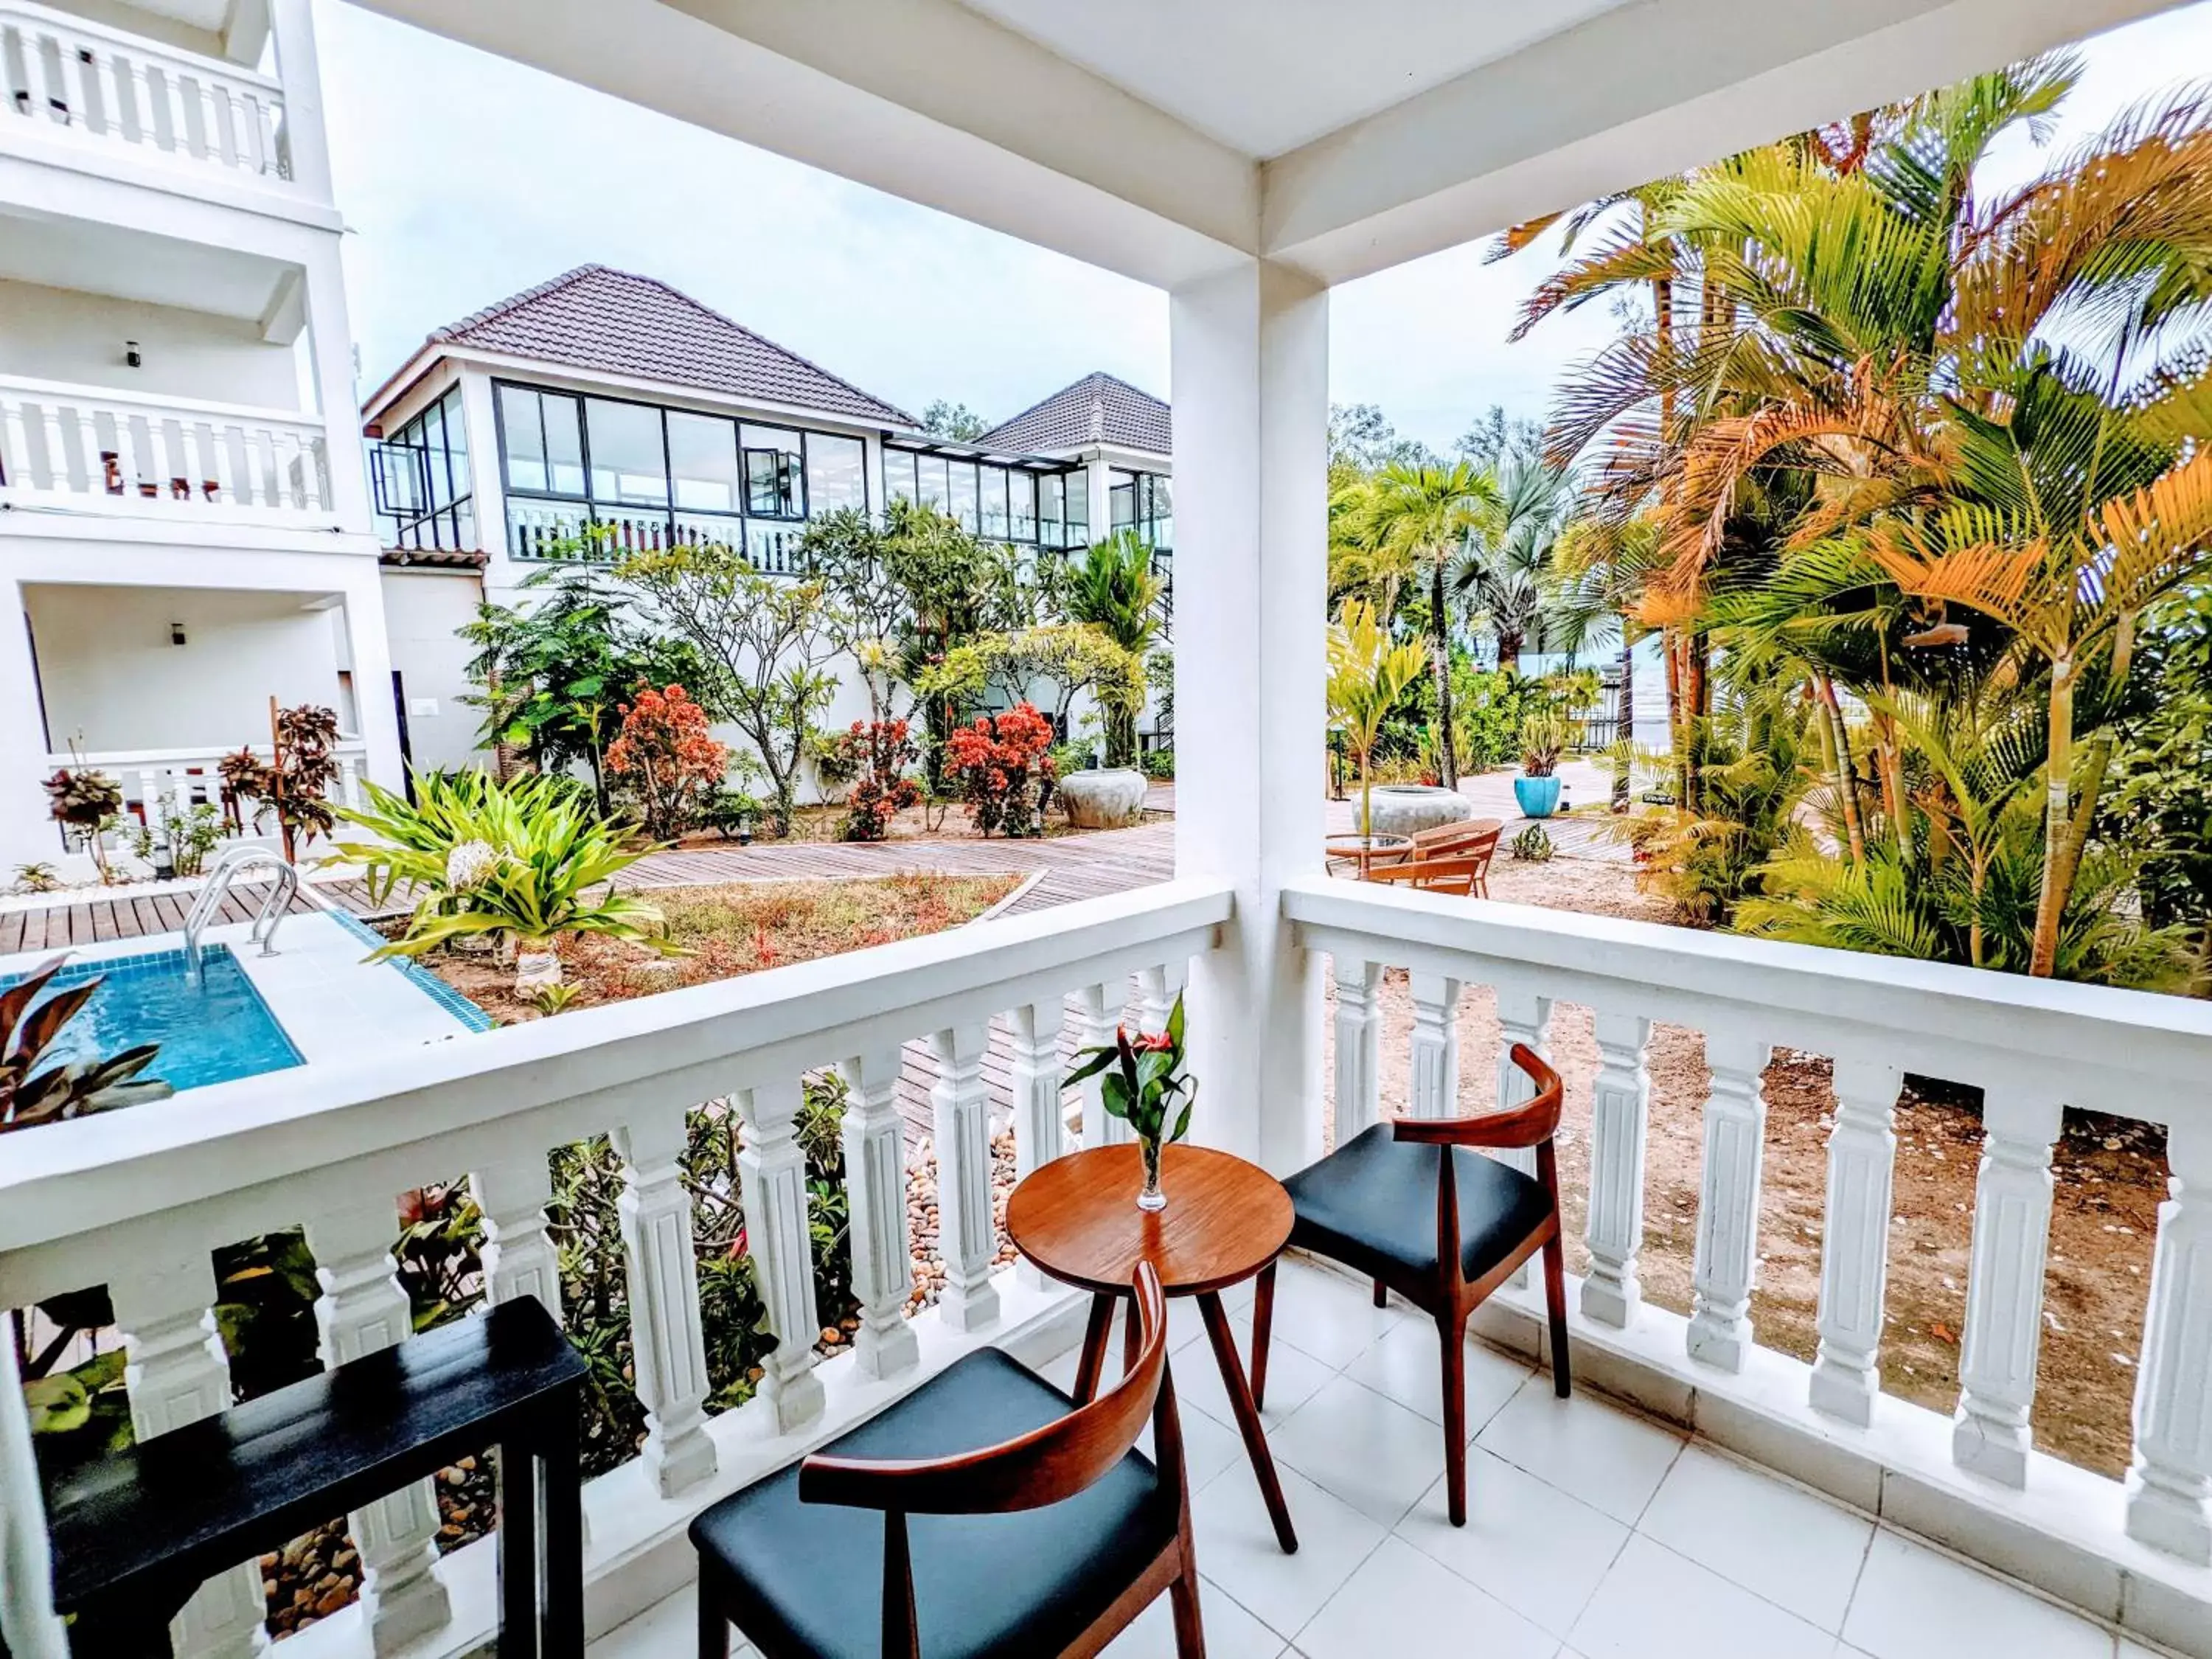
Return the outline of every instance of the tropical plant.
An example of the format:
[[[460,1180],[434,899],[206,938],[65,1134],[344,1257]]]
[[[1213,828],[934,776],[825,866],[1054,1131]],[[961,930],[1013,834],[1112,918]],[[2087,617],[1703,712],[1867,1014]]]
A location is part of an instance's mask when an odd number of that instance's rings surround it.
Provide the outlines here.
[[[1496,507],[1471,530],[1464,548],[1449,570],[1452,593],[1475,607],[1495,635],[1498,669],[1516,672],[1522,653],[1530,638],[1541,633],[1551,601],[1554,550],[1575,507],[1577,484],[1569,471],[1524,450],[1513,450],[1501,462],[1495,475]]]
[[[80,767],[58,769],[43,781],[49,802],[49,816],[91,853],[104,884],[112,880],[104,838],[118,823],[124,803],[121,788],[113,778],[95,770]]]
[[[1142,757],[1142,769],[1148,779],[1156,781],[1172,781],[1175,777],[1175,756],[1172,749],[1158,748],[1149,751]]]
[[[140,823],[129,832],[132,854],[143,862],[153,863],[157,848],[167,847],[173,875],[187,878],[202,874],[207,855],[223,839],[224,827],[221,809],[212,802],[199,802],[183,806],[166,797],[159,800],[151,822]]]
[[[1126,528],[1092,545],[1070,573],[1066,612],[1073,622],[1094,626],[1141,663],[1160,635],[1164,582],[1153,572],[1152,551],[1133,531]],[[1126,768],[1136,760],[1138,708],[1121,699],[1106,706],[1106,765]]]
[[[1511,857],[1516,860],[1539,862],[1549,861],[1554,855],[1554,843],[1541,823],[1531,823],[1517,834],[1510,844]]]
[[[1067,729],[1078,696],[1089,691],[1110,720],[1125,719],[1132,732],[1146,690],[1143,658],[1117,642],[1103,629],[1088,623],[1048,623],[1012,632],[987,634],[946,653],[941,661],[921,675],[917,682],[924,697],[968,711],[982,705],[994,692],[1010,701],[1025,701],[1039,681],[1053,687],[1054,725]]]
[[[477,773],[446,781],[417,776],[416,803],[369,783],[368,808],[342,812],[347,821],[369,831],[374,839],[338,843],[337,855],[362,866],[371,893],[380,902],[398,887],[419,896],[405,933],[372,953],[371,960],[422,955],[464,938],[499,935],[530,955],[551,955],[562,935],[589,933],[642,945],[665,954],[679,953],[665,938],[663,913],[643,900],[616,892],[612,879],[653,848],[625,845],[613,827],[566,801],[552,779],[526,779],[510,785]],[[561,978],[556,955],[550,977]]]
[[[1522,722],[1520,736],[1520,759],[1523,775],[1531,777],[1552,776],[1563,756],[1574,741],[1577,732],[1574,722],[1563,714],[1546,710],[1528,714]]]
[[[135,1080],[156,1055],[157,1044],[138,1045],[107,1059],[82,1058],[45,1064],[64,1029],[92,998],[102,981],[98,976],[57,989],[40,1001],[66,959],[57,956],[0,991],[0,1133],[26,1129],[169,1096],[170,1085],[157,1079]]]
[[[269,815],[276,817],[286,860],[295,860],[301,844],[332,831],[337,817],[327,797],[341,770],[333,750],[340,734],[337,714],[328,708],[307,703],[279,709],[272,697],[270,708],[272,751],[266,763],[246,748],[226,758],[221,768],[224,786],[233,800],[258,802],[252,818],[257,830]]]
[[[1421,647],[1412,642],[1393,642],[1368,602],[1347,599],[1328,635],[1327,696],[1330,722],[1343,732],[1345,744],[1359,768],[1361,797],[1359,824],[1364,834],[1371,823],[1371,762],[1385,720],[1424,669]]]
[[[605,753],[605,769],[635,809],[646,834],[656,839],[672,840],[696,825],[705,798],[721,783],[730,764],[730,750],[713,738],[708,713],[678,684],[659,690],[642,683],[622,707],[620,732]]]
[[[64,884],[59,872],[52,864],[42,861],[33,861],[15,866],[9,890],[27,894],[47,893],[59,890]]]
[[[837,740],[854,778],[847,797],[848,817],[840,832],[845,841],[880,842],[885,838],[891,820],[901,811],[920,804],[921,789],[908,774],[921,757],[906,720],[855,722]]]
[[[1054,768],[1048,753],[1052,737],[1052,726],[1030,704],[1024,702],[994,717],[984,715],[954,731],[947,743],[947,765],[979,834],[987,837],[995,830],[1012,838],[1034,834],[1034,821],[1042,806],[1040,790],[1054,778]]]

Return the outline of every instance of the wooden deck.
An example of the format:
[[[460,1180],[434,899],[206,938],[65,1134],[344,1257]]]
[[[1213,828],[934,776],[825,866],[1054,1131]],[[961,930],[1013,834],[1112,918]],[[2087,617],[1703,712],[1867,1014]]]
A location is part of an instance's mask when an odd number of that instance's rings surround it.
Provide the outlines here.
[[[55,903],[48,908],[0,909],[0,955],[68,949],[100,943],[181,933],[196,894],[189,890],[142,896],[119,894]],[[216,915],[218,924],[252,921],[263,898],[258,887],[242,883],[225,897]],[[317,908],[306,897],[295,895],[290,906],[290,914],[309,913]]]

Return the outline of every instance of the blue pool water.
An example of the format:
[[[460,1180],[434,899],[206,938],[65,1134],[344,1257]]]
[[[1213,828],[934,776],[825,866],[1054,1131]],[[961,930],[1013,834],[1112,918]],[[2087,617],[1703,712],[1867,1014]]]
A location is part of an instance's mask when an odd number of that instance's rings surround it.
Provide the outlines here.
[[[102,981],[85,1008],[71,1021],[49,1053],[51,1061],[112,1055],[149,1041],[160,1044],[160,1051],[141,1078],[159,1078],[179,1091],[300,1065],[300,1055],[227,946],[203,945],[201,985],[187,981],[182,950],[67,964],[56,976],[51,988],[77,984],[98,976]],[[15,974],[0,976],[0,989],[26,976]]]

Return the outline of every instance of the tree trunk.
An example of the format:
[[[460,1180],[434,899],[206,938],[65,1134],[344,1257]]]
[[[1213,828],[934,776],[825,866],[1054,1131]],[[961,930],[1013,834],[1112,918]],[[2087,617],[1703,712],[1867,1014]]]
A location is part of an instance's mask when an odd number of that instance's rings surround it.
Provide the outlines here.
[[[2067,896],[2062,877],[2063,850],[2070,830],[2074,665],[2069,652],[2054,658],[2048,718],[2049,734],[2045,819],[2045,845],[2029,970],[2031,976],[2049,977],[2054,973],[2060,923]]]
[[[1516,673],[1524,644],[1524,635],[1519,632],[1501,630],[1498,635],[1498,650],[1499,672]]]
[[[1835,775],[1840,807],[1844,819],[1853,865],[1863,866],[1866,856],[1866,843],[1857,796],[1856,770],[1850,757],[1848,732],[1832,681],[1825,673],[1815,676],[1815,684],[1830,733],[1830,745],[1835,757]]]
[[[1689,794],[1687,779],[1689,763],[1686,729],[1683,715],[1680,641],[1677,631],[1670,626],[1662,632],[1662,654],[1665,661],[1668,736],[1675,783],[1675,795],[1677,806],[1686,810]]]
[[[1449,627],[1446,602],[1444,565],[1441,558],[1433,562],[1431,575],[1431,641],[1432,665],[1436,685],[1441,772],[1440,781],[1446,789],[1456,789],[1458,781],[1449,676]]]
[[[1612,790],[1611,810],[1616,813],[1626,813],[1631,809],[1632,786],[1632,775],[1635,721],[1633,647],[1627,641],[1626,619],[1623,618],[1624,643],[1620,654],[1621,683],[1617,707],[1618,720],[1615,740],[1617,760]]]

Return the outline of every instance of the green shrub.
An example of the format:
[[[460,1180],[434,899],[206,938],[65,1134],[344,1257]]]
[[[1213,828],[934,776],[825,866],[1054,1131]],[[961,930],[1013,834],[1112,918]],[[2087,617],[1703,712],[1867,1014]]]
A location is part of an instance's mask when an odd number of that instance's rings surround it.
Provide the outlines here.
[[[1516,836],[1510,844],[1511,856],[1517,860],[1537,862],[1548,861],[1554,854],[1554,845],[1541,823],[1531,823]]]
[[[1142,756],[1142,769],[1148,779],[1156,781],[1172,781],[1176,775],[1174,750],[1170,748],[1155,748]]]

